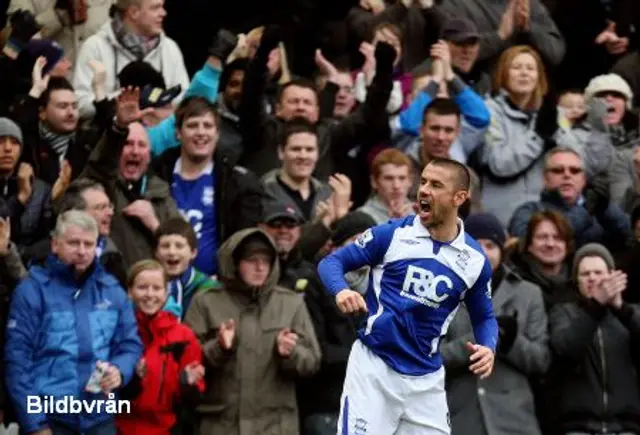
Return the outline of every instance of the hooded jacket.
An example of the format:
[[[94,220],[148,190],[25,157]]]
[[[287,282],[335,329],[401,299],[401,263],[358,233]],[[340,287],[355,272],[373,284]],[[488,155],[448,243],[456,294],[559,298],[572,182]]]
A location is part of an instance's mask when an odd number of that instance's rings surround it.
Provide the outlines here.
[[[320,351],[311,320],[302,296],[277,285],[280,273],[278,261],[274,261],[269,275],[264,285],[258,288],[249,288],[239,278],[232,254],[247,237],[260,233],[273,249],[273,258],[276,259],[276,248],[267,234],[255,227],[237,232],[219,250],[219,269],[223,287],[199,293],[194,297],[185,320],[197,335],[203,347],[207,389],[197,410],[201,417],[200,434],[223,433],[229,435],[295,435],[299,433],[295,379],[299,376],[310,376],[319,369]],[[276,337],[283,328],[289,328],[298,335],[297,344],[289,357],[281,357],[277,350]],[[235,335],[233,347],[228,351],[221,348],[217,336],[220,325],[231,319],[235,321]]]
[[[113,417],[104,411],[78,414],[29,413],[27,396],[34,395],[60,397],[70,396],[80,400],[106,400],[104,393],[93,394],[85,391],[85,387],[98,361],[106,361],[118,368],[122,377],[122,385],[126,385],[132,377],[136,363],[141,355],[142,348],[131,303],[115,278],[105,272],[100,264],[95,261],[84,280],[78,281],[71,268],[50,254],[44,267],[35,266],[30,269],[29,274],[16,288],[10,308],[5,347],[5,377],[8,392],[16,411],[21,430],[28,434],[45,428],[52,420],[79,431],[85,431],[101,423],[111,421]]]
[[[99,60],[105,67],[107,75],[105,89],[108,97],[119,89],[117,75],[129,63],[136,60],[135,56],[126,49],[117,41],[112,28],[111,20],[109,20],[92,36],[88,38],[79,51],[73,80],[73,84],[78,100],[80,115],[83,119],[92,117],[95,113],[95,109],[93,105],[94,96],[91,84],[94,76],[89,64],[89,60]],[[174,41],[162,33],[157,47],[147,54],[143,60],[151,65],[163,75],[167,89],[177,85],[181,85],[183,93],[187,90],[190,81],[184,63],[183,57],[179,47]],[[175,101],[179,102],[183,96],[179,96]]]
[[[123,392],[123,397],[132,397],[131,413],[120,414],[115,421],[120,434],[168,435],[177,422],[176,407],[184,403],[184,399],[195,398],[205,390],[204,379],[193,386],[187,385],[184,370],[187,365],[194,362],[202,363],[202,351],[199,343],[191,329],[185,325],[180,323],[178,317],[169,311],[163,310],[150,317],[136,309],[136,316],[138,323],[138,330],[144,346],[143,358],[146,364],[146,375],[141,379],[136,373]]]

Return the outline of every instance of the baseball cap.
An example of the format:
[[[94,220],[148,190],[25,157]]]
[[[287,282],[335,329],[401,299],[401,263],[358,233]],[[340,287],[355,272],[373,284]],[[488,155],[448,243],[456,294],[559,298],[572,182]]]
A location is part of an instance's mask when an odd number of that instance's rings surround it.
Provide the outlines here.
[[[456,43],[469,42],[473,41],[474,42],[478,40],[480,36],[478,32],[477,28],[473,22],[464,18],[454,18],[445,22],[445,23],[442,29],[441,36],[444,40]]]
[[[299,224],[302,224],[304,220],[296,210],[295,206],[281,202],[270,202],[265,205],[264,223],[268,224],[278,219],[289,219]]]

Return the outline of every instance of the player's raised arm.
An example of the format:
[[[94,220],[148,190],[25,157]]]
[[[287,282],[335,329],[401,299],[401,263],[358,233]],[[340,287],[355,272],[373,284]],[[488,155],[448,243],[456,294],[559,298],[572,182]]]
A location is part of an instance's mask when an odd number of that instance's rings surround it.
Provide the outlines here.
[[[493,364],[499,332],[498,326],[493,309],[491,298],[491,284],[492,270],[489,261],[485,259],[485,263],[482,271],[474,286],[468,291],[465,298],[465,302],[472,322],[475,339],[477,344],[468,343],[468,348],[471,354],[471,364],[470,369],[482,378],[486,378],[490,375],[493,368]]]
[[[393,234],[394,227],[390,224],[384,224],[372,228],[362,233],[355,242],[337,250],[323,259],[318,266],[319,275],[324,285],[332,295],[336,297],[337,304],[342,311],[346,313],[361,311],[366,311],[366,305],[361,295],[350,289],[344,277],[345,273],[366,266],[376,267],[382,261]]]

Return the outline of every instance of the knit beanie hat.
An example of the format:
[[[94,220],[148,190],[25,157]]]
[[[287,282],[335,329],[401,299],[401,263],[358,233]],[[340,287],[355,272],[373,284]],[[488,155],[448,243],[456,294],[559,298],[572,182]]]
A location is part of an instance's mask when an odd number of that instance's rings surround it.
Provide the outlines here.
[[[594,77],[589,83],[585,91],[585,97],[588,103],[590,102],[596,94],[603,92],[617,92],[624,96],[626,99],[628,109],[632,108],[633,93],[629,85],[623,78],[616,74],[611,73]]]
[[[480,239],[485,239],[491,241],[501,248],[503,248],[506,242],[506,232],[496,216],[489,213],[479,213],[468,216],[464,223],[465,231],[472,237],[477,240]]]
[[[266,235],[262,233],[255,233],[245,238],[236,248],[233,253],[233,258],[236,265],[243,259],[245,259],[255,254],[267,254],[270,258],[272,263],[276,254],[274,247],[269,242]]]
[[[122,88],[129,87],[133,87],[141,89],[150,84],[153,88],[158,88],[165,89],[166,86],[163,75],[147,62],[140,60],[138,61],[132,61],[123,68],[118,75],[119,83]]]
[[[17,139],[21,146],[23,143],[23,138],[21,130],[19,126],[15,122],[8,118],[0,117],[0,137],[11,137]]]
[[[62,47],[55,41],[44,39],[32,39],[27,43],[25,47],[20,53],[17,60],[21,73],[30,75],[37,60],[41,56],[46,58],[46,64],[44,67],[42,72],[43,76],[48,74],[62,58],[64,54]]]
[[[575,280],[577,278],[579,265],[582,259],[586,257],[601,257],[605,262],[609,270],[613,270],[615,267],[615,262],[613,257],[607,248],[600,244],[596,243],[591,243],[583,246],[575,253],[572,270],[572,275]]]
[[[376,225],[375,220],[369,215],[363,212],[354,211],[347,214],[336,223],[331,239],[334,245],[338,246],[343,244],[345,241],[354,236],[362,233],[368,229]]]

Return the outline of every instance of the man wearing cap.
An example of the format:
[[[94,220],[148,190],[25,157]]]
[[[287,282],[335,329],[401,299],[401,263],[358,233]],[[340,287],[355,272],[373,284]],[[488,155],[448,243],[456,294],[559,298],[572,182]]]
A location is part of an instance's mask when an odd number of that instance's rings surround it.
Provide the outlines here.
[[[533,395],[529,382],[531,378],[545,373],[550,363],[550,350],[548,344],[547,320],[541,291],[539,287],[523,279],[505,263],[504,247],[506,239],[506,231],[495,216],[487,213],[471,214],[464,222],[466,232],[479,243],[490,262],[493,270],[491,285],[493,307],[499,327],[499,340],[493,377],[481,383],[466,368],[469,357],[464,345],[472,330],[468,312],[464,306],[456,313],[441,347],[442,356],[447,373],[447,394],[449,402],[459,404],[451,409],[451,435],[479,434],[506,435],[542,435],[534,409]]]
[[[542,56],[547,63],[553,66],[558,65],[563,59],[565,52],[565,44],[563,36],[556,26],[546,8],[540,0],[497,0],[493,1],[477,0],[448,0],[441,5],[440,10],[450,18],[464,18],[474,23],[480,35],[480,46],[478,60],[483,62],[483,67],[487,70],[502,52],[513,45],[524,44],[533,46]]]
[[[190,326],[202,344],[205,366],[208,378],[207,389],[197,411],[201,418],[198,435],[220,433],[237,435],[269,433],[284,435],[299,435],[299,424],[295,390],[297,378],[313,375],[320,366],[320,350],[312,322],[302,295],[278,286],[280,269],[275,246],[269,236],[260,229],[250,228],[235,233],[219,249],[219,275],[224,286],[195,294],[184,321]]]
[[[451,65],[456,76],[470,87],[477,93],[482,96],[487,95],[491,89],[491,83],[490,76],[485,72],[478,68],[476,63],[478,56],[480,44],[480,35],[475,24],[470,20],[463,18],[451,18],[446,20],[441,31],[441,40],[445,41],[449,47]],[[414,75],[419,76],[432,72],[432,66],[435,59],[430,58],[414,69]]]
[[[33,169],[29,164],[20,162],[23,145],[23,135],[17,124],[7,118],[0,118],[0,217],[10,219],[12,241],[16,244],[24,262],[43,259],[47,256],[49,249],[48,235],[54,224],[50,196],[50,187],[40,179],[34,177]]]
[[[623,294],[627,289],[627,275],[617,269],[611,254],[604,246],[597,244],[588,244],[579,249],[574,256],[573,275],[577,288],[572,299],[555,305],[549,315],[550,340],[558,375],[554,380],[553,387],[558,397],[554,405],[556,420],[555,433],[566,435],[589,433],[616,434],[640,434],[640,388],[634,376],[638,366],[638,345],[640,338],[640,310],[637,305],[624,302]]]
[[[163,31],[163,21],[166,14],[162,0],[116,0],[115,5],[116,11],[111,20],[106,21],[100,29],[83,44],[78,55],[73,83],[78,95],[80,114],[83,119],[92,117],[95,113],[91,84],[93,75],[88,61],[95,60],[99,61],[104,65],[106,73],[106,92],[109,96],[118,89],[117,77],[121,70],[133,60],[143,60],[149,63],[162,74],[167,87],[171,88],[180,84],[183,94],[189,86],[189,79],[180,49],[174,41],[166,36]]]

